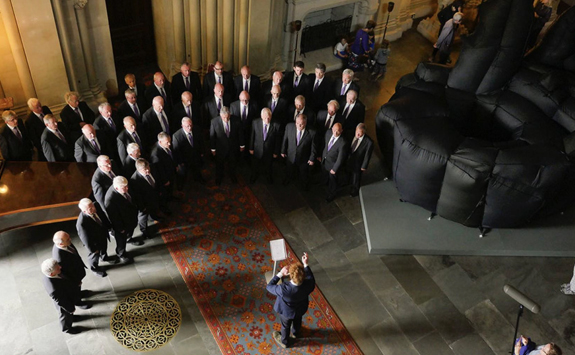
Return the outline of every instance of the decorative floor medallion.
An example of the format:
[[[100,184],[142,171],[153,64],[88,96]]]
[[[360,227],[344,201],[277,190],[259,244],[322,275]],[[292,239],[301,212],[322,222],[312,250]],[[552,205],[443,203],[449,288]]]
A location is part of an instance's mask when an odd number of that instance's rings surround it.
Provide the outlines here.
[[[170,341],[176,334],[181,324],[182,317],[180,307],[173,297],[166,293],[158,290],[150,289],[146,289],[135,292],[123,299],[117,306],[112,315],[110,322],[112,332],[116,340],[125,347],[135,351],[143,352],[158,349]]]

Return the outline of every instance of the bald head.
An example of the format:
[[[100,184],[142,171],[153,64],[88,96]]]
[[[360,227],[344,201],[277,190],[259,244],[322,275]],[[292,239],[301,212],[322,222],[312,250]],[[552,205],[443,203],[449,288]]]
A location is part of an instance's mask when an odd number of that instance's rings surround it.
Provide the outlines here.
[[[222,97],[223,99],[224,91],[224,87],[222,84],[218,83],[214,86],[214,92],[215,96],[221,99]]]

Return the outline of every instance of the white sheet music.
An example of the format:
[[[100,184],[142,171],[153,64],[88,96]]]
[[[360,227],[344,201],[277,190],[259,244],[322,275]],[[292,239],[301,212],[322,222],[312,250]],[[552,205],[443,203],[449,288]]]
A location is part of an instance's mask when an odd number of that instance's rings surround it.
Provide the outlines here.
[[[278,240],[274,240],[270,241],[270,245],[271,253],[272,260],[277,261],[285,260],[287,257],[287,253],[284,239],[276,239]]]

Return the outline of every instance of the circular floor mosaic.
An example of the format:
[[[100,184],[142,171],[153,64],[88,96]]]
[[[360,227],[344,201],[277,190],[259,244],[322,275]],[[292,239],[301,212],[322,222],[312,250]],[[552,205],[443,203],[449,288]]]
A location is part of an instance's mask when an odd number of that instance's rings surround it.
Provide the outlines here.
[[[125,347],[140,352],[148,351],[157,349],[168,343],[176,334],[181,324],[182,317],[180,307],[173,297],[166,293],[158,290],[150,289],[138,291],[124,298],[117,306],[112,315],[110,322],[112,332],[116,340]]]

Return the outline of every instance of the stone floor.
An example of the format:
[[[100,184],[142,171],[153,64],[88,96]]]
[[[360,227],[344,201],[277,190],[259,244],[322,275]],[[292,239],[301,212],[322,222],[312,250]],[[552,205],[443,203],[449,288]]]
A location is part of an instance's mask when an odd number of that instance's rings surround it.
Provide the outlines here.
[[[501,291],[506,282],[514,285],[541,304],[541,312],[537,316],[526,310],[520,324],[520,333],[528,335],[538,342],[554,341],[563,347],[565,354],[575,354],[575,298],[559,293],[559,285],[570,280],[574,260],[560,258],[485,257],[445,256],[368,256],[359,200],[346,195],[346,188],[332,204],[325,203],[323,186],[304,194],[295,186],[267,185],[259,182],[253,185],[253,190],[296,253],[307,251],[318,285],[365,354],[485,355],[509,353],[519,305]],[[107,278],[102,279],[90,274],[85,279],[85,288],[95,291],[92,310],[78,311],[78,325],[86,329],[79,335],[68,335],[60,332],[55,311],[41,284],[40,262],[50,255],[52,233],[61,229],[74,233],[74,223],[68,222],[3,233],[0,238],[0,354],[48,354],[52,355],[123,354],[130,352],[115,342],[109,329],[109,317],[117,302],[129,293],[142,288],[157,288],[169,293],[178,301],[183,311],[182,326],[173,341],[153,354],[221,354],[161,238],[156,238],[140,247],[130,247],[136,261],[133,265],[112,267]],[[384,82],[369,83],[364,73],[359,75],[362,101],[368,106],[367,117],[368,132],[374,137],[374,116],[377,110],[393,94],[394,84],[401,75],[413,71],[418,62],[428,57],[431,45],[413,30],[405,33],[403,38],[393,43],[388,72]],[[365,185],[384,178],[377,149],[365,178]],[[86,256],[78,237],[73,235],[74,242]]]

